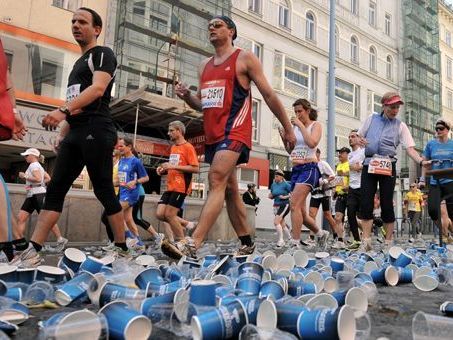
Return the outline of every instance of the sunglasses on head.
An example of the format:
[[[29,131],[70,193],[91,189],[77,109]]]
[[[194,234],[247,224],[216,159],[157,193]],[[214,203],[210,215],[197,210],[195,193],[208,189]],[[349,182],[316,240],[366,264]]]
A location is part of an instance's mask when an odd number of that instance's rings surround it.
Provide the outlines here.
[[[442,131],[446,129],[445,127],[441,126],[437,126],[436,128],[435,126],[435,131]]]
[[[215,21],[208,24],[208,29],[214,28],[215,29],[221,28],[222,26],[226,26],[224,25],[226,24],[221,21]]]

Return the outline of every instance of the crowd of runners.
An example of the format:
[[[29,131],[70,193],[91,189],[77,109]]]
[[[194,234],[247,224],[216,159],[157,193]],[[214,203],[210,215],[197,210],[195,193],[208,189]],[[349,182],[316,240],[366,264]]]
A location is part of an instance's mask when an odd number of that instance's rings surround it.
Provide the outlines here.
[[[22,154],[30,165],[26,172],[18,175],[26,181],[27,196],[16,221],[11,211],[6,184],[2,181],[0,196],[0,246],[12,264],[24,267],[38,265],[41,261],[39,253],[52,229],[63,248],[67,241],[62,237],[56,224],[63,208],[64,199],[73,182],[85,166],[93,185],[94,193],[104,208],[103,220],[111,243],[104,249],[120,256],[128,257],[146,250],[137,230],[137,224],[147,231],[165,254],[172,258],[195,257],[226,202],[227,212],[240,243],[235,255],[249,255],[255,250],[250,226],[246,223],[246,209],[239,190],[236,171],[238,164],[247,163],[252,145],[251,82],[255,84],[270,109],[281,124],[280,135],[292,162],[290,184],[285,181],[283,172],[276,171],[269,198],[274,199],[277,246],[295,248],[314,245],[324,248],[330,236],[335,238],[332,248],[367,251],[373,248],[371,240],[376,211],[376,194],[379,187],[380,216],[385,232],[385,246],[392,244],[395,219],[393,199],[396,178],[397,148],[401,143],[410,158],[422,168],[422,176],[416,185],[422,189],[426,183],[424,176],[427,169],[452,168],[453,142],[448,136],[452,126],[442,118],[435,123],[435,138],[428,142],[422,155],[416,151],[414,141],[406,124],[396,117],[404,101],[397,92],[388,92],[382,96],[382,111],[370,115],[358,130],[352,130],[349,135],[350,149],[345,147],[338,150],[339,162],[335,173],[327,163],[321,160],[320,141],[326,137],[316,111],[307,99],[298,99],[293,103],[294,115],[289,119],[281,102],[265,77],[260,62],[254,54],[233,46],[238,31],[235,24],[228,16],[215,16],[208,24],[208,37],[215,50],[214,55],[200,63],[198,90],[194,93],[183,83],[176,83],[176,95],[194,109],[203,112],[206,142],[204,161],[209,164],[209,192],[196,225],[181,218],[185,196],[190,194],[192,174],[199,172],[199,163],[194,147],[184,139],[186,127],[178,119],[168,125],[168,134],[172,144],[169,160],[156,169],[158,175],[167,175],[168,186],[158,203],[156,217],[167,225],[165,235],[159,233],[142,217],[143,185],[149,178],[141,162],[134,153],[133,142],[126,137],[118,138],[111,116],[109,106],[117,62],[113,50],[96,44],[102,29],[102,18],[94,11],[83,6],[74,13],[71,27],[74,38],[81,48],[82,55],[75,63],[69,77],[65,105],[50,112],[43,118],[42,125],[51,131],[59,127],[59,135],[55,146],[57,154],[55,169],[51,179],[39,163],[40,153],[35,149],[28,149]],[[2,119],[0,127],[10,130],[10,138],[21,139],[27,131],[15,109],[14,89],[7,72],[4,51],[0,50],[0,99],[12,113],[9,123]],[[445,197],[445,216],[453,217],[453,180],[446,178],[429,182],[428,207],[429,216],[437,223],[440,217],[440,198]],[[415,221],[421,200],[415,188],[406,196],[408,217]],[[38,221],[30,240],[24,239],[24,226],[28,217],[35,210],[39,211]],[[320,205],[333,233],[323,230],[315,221]],[[352,238],[347,239],[344,227],[344,216],[348,217]],[[311,236],[306,240],[300,239],[303,224],[310,229]],[[335,199],[335,218],[331,216],[330,199],[332,192]],[[284,221],[288,213],[291,220],[291,232]],[[451,221],[442,223],[446,237]],[[252,188],[246,192],[253,200]]]

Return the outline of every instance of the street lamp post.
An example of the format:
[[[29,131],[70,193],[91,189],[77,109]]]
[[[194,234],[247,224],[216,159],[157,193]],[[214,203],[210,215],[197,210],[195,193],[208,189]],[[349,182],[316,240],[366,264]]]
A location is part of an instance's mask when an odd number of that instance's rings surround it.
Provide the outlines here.
[[[154,90],[158,91],[157,90],[157,84],[158,66],[158,60],[160,53],[162,49],[165,45],[168,42],[164,41],[162,45],[160,47],[156,55],[155,70],[154,88]]]
[[[335,12],[336,0],[330,0],[330,12],[329,35],[329,66],[328,89],[328,111],[327,134],[327,160],[330,165],[334,168],[335,162],[335,94],[335,60],[336,56],[335,37]]]

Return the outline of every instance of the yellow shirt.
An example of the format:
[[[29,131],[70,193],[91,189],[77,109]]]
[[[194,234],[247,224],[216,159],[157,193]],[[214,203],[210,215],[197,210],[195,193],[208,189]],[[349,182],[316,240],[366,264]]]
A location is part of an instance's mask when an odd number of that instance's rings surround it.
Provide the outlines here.
[[[343,185],[337,185],[335,190],[337,194],[341,195],[346,193],[347,192],[342,189],[344,188],[348,188],[349,186],[349,175],[346,176],[342,176],[343,178]],[[349,163],[347,160],[346,162],[340,163],[336,166],[336,172],[342,171],[343,173],[347,173],[349,174]]]
[[[422,212],[421,211],[421,207],[420,203],[423,199],[423,194],[419,191],[418,190],[415,194],[411,191],[409,191],[405,196],[405,201],[407,201],[408,207],[408,211]]]
[[[119,162],[115,162],[117,163],[114,163],[113,168],[113,179],[114,179],[118,177],[118,166]],[[118,195],[119,189],[119,188],[117,185],[115,188],[114,186],[115,195]]]

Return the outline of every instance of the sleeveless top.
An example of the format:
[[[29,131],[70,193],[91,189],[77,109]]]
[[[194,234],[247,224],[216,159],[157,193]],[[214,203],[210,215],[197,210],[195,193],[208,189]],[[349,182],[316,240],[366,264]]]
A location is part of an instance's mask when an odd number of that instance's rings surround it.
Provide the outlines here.
[[[201,91],[201,101],[204,118],[204,130],[206,137],[206,144],[208,145],[217,143],[227,139],[239,141],[251,148],[252,144],[251,139],[252,135],[251,98],[251,90],[244,89],[239,83],[236,74],[236,61],[242,49],[237,49],[222,63],[218,65],[214,65],[214,56],[209,60],[202,73],[200,81]]]
[[[398,118],[390,119],[386,118],[382,113],[380,114],[376,113],[372,116],[372,120],[368,129],[364,137],[365,137],[368,143],[365,149],[365,155],[366,157],[364,165],[368,165],[371,157],[375,155],[394,157],[397,152],[397,148],[400,142],[399,135],[399,131],[401,122]]]
[[[294,131],[296,138],[296,144],[293,150],[290,155],[292,162],[297,164],[298,162],[303,161],[307,159],[316,159],[316,151],[317,147],[311,148],[307,145],[304,139],[301,131],[298,126],[294,126]],[[316,120],[306,127],[310,135],[315,124]]]

